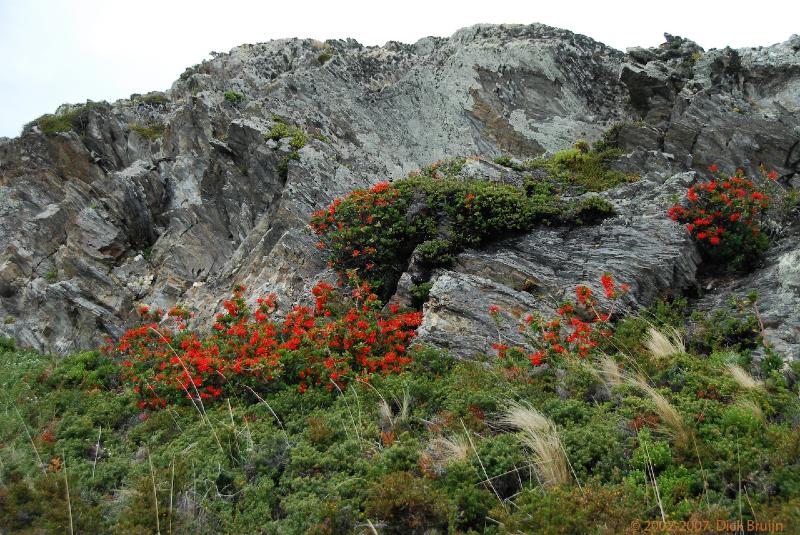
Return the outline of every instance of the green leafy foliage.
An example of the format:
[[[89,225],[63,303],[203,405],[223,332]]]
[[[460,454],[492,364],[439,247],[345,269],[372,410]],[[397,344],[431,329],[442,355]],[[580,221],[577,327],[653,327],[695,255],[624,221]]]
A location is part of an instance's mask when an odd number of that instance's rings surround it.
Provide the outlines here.
[[[335,300],[333,286],[321,283],[312,292],[316,305],[290,309],[283,321],[274,322],[275,296],[260,299],[252,313],[239,287],[208,335],[191,331],[185,323],[190,313],[179,307],[166,313],[179,322],[173,330],[158,321],[165,311],[142,311],[151,320],[120,340],[115,351],[81,353],[57,358],[17,349],[12,339],[0,338],[0,530],[4,533],[210,533],[341,534],[372,530],[382,533],[600,533],[626,533],[636,520],[769,519],[789,525],[797,520],[800,467],[800,390],[773,350],[755,367],[748,353],[761,343],[754,296],[685,321],[686,300],[662,301],[633,317],[603,317],[603,338],[579,359],[550,359],[524,369],[492,361],[456,361],[439,349],[413,344],[390,323],[398,307],[384,306],[368,287],[357,283],[348,299]],[[463,161],[440,162],[407,179],[358,191],[314,215],[312,223],[339,269],[359,271],[389,282],[416,250],[421,261],[434,266],[462,248],[540,224],[585,222],[612,211],[595,197],[586,197],[584,206],[563,204],[551,188],[532,180],[524,187],[457,179]],[[539,484],[537,466],[546,461],[526,437],[531,432],[498,423],[513,401],[532,406],[547,418],[569,463],[569,480],[555,486]],[[644,341],[649,329],[671,326],[687,334],[687,351],[664,357],[651,356]],[[216,387],[188,400],[180,380]],[[580,144],[557,165],[569,166],[593,153]],[[149,404],[152,389],[172,388],[170,403]],[[597,306],[586,286],[578,287],[576,306]],[[380,346],[381,361],[360,361],[358,350]],[[423,281],[411,289],[415,299],[425,301],[431,284]],[[746,367],[754,376],[750,383],[732,374],[730,364]],[[585,324],[573,309],[558,314],[573,327]],[[670,409],[685,428],[680,440],[669,427]],[[278,122],[275,140],[295,137],[291,126]],[[618,294],[610,274],[600,279],[609,299]],[[409,357],[391,373],[372,373],[392,367],[400,353]],[[408,327],[419,325],[419,313],[410,313]]]
[[[326,209],[315,212],[311,220],[311,229],[322,238],[317,247],[328,250],[330,265],[342,273],[352,270],[369,279],[372,285],[384,291],[392,289],[415,247],[421,264],[429,268],[449,265],[457,253],[467,247],[475,247],[502,236],[528,231],[538,225],[594,222],[613,214],[613,207],[606,201],[596,197],[588,198],[568,206],[554,194],[487,180],[464,180],[456,177],[464,164],[463,159],[449,162],[438,162],[422,171],[391,183],[381,183],[368,190],[359,190],[336,200]]]
[[[164,123],[151,123],[146,125],[138,124],[133,124],[129,125],[132,130],[142,137],[151,141],[161,138],[163,136],[164,128]]]
[[[206,404],[204,410],[185,404],[145,413],[136,407],[137,395],[119,379],[119,362],[103,353],[87,352],[60,359],[15,350],[5,342],[0,348],[0,471],[0,529],[11,532],[68,531],[68,506],[76,529],[100,533],[152,533],[172,526],[173,533],[353,533],[369,522],[385,533],[463,532],[488,533],[582,533],[591,525],[600,533],[622,533],[632,521],[661,519],[652,479],[645,467],[651,464],[667,519],[738,518],[741,498],[743,519],[771,515],[777,521],[791,519],[800,471],[800,439],[793,426],[799,413],[797,389],[776,373],[757,390],[742,389],[725,371],[726,356],[690,354],[659,362],[638,351],[634,363],[686,418],[694,440],[685,448],[664,434],[651,400],[629,385],[610,386],[605,401],[587,398],[575,385],[584,384],[577,368],[545,368],[524,380],[482,363],[456,362],[434,348],[418,347],[410,373],[375,377],[369,384],[356,383],[339,393],[277,385],[259,400],[244,391],[231,390],[222,403]],[[528,401],[552,419],[580,486],[574,483],[545,490],[537,484],[532,455],[516,434],[495,424],[508,399]],[[433,446],[435,439],[466,437],[463,458],[440,457]],[[674,318],[672,309],[653,307],[653,317]],[[64,464],[70,485],[70,503],[65,499]],[[748,494],[736,493],[740,480]],[[764,415],[753,414],[753,403]]]
[[[576,224],[589,224],[597,222],[609,217],[617,215],[613,205],[607,200],[597,196],[589,196],[578,201],[572,207],[573,213],[572,217]]]
[[[74,131],[82,135],[88,122],[88,114],[95,109],[104,109],[108,107],[108,104],[99,102],[87,102],[86,104],[72,107],[68,110],[56,115],[50,114],[45,115],[34,121],[44,134],[52,134],[71,131]]]
[[[617,149],[607,149],[600,151],[587,151],[582,147],[562,150],[557,152],[550,158],[539,158],[525,162],[527,169],[538,168],[546,170],[552,178],[558,181],[568,188],[576,192],[595,191],[602,191],[620,184],[636,180],[637,176],[614,170],[609,169],[608,163],[621,154]]]
[[[685,200],[669,209],[666,214],[673,220],[684,224],[686,229],[698,245],[708,268],[717,271],[734,271],[753,268],[771,244],[765,232],[766,215],[774,196],[782,196],[775,181],[778,177],[776,172],[764,173],[764,180],[760,183],[745,176],[741,169],[731,176],[720,172],[715,164],[709,168],[716,176],[709,181],[696,184],[688,188]]]
[[[224,99],[228,102],[234,104],[238,104],[244,101],[247,98],[243,94],[232,90],[228,90],[223,93]]]
[[[147,104],[148,105],[161,107],[165,106],[169,103],[169,99],[165,95],[156,93],[153,93],[145,95],[132,95],[131,98],[135,103]]]
[[[297,150],[305,146],[308,140],[307,134],[300,128],[293,125],[289,125],[282,121],[276,121],[276,122],[268,133],[264,137],[268,140],[273,140],[279,142],[283,139],[290,138],[289,144],[292,149]]]

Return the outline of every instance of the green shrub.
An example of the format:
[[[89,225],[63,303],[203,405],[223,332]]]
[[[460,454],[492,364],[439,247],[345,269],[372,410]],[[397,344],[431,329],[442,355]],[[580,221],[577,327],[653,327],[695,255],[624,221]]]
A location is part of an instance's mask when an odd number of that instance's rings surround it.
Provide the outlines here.
[[[590,145],[587,141],[583,139],[579,139],[574,143],[573,148],[577,150],[582,153],[588,153],[590,150]]]
[[[618,421],[605,414],[599,414],[590,420],[587,425],[573,426],[561,432],[560,437],[569,460],[580,482],[594,477],[606,482],[618,480],[627,467],[624,444]]]
[[[39,118],[34,121],[39,127],[44,134],[52,134],[62,132],[74,131],[82,135],[85,133],[85,129],[88,122],[88,115],[91,110],[103,110],[108,108],[108,104],[103,102],[87,102],[86,104],[72,107],[67,111],[56,115],[50,114],[45,115]]]
[[[731,176],[718,170],[715,164],[709,168],[716,175],[711,180],[695,184],[688,188],[685,199],[669,208],[666,214],[674,221],[682,223],[697,245],[708,267],[715,271],[724,272],[752,269],[771,244],[766,232],[767,213],[774,196],[783,197],[778,193],[779,187],[774,182],[777,178],[777,172],[764,173],[765,177],[761,182],[747,178],[741,169]]]
[[[233,104],[237,104],[242,102],[247,98],[242,94],[232,90],[228,90],[223,93],[224,99],[228,102]]]
[[[429,296],[430,289],[432,288],[432,282],[425,282],[423,283],[411,285],[410,292],[412,299],[412,305],[417,308],[419,308],[428,300]]]
[[[758,319],[753,311],[757,296],[752,295],[742,299],[729,302],[725,308],[718,308],[708,312],[694,311],[691,318],[697,323],[689,339],[689,343],[695,350],[709,353],[713,351],[728,349],[737,352],[754,349],[761,343],[761,333]]]
[[[354,268],[376,288],[391,289],[414,248],[420,244],[423,261],[429,268],[452,262],[452,255],[465,247],[475,246],[499,236],[529,230],[537,224],[558,220],[562,213],[562,205],[558,199],[550,197],[527,197],[521,188],[487,181],[465,181],[457,179],[435,178],[415,174],[391,184],[381,183],[369,190],[359,190],[335,201],[328,209],[314,212],[310,226],[322,238],[318,246],[328,249],[331,264],[342,272]],[[418,215],[409,218],[408,212],[415,198],[424,207]],[[445,229],[436,230],[443,222]]]
[[[299,150],[305,146],[308,140],[308,136],[305,132],[298,128],[295,128],[293,132],[289,143],[290,147],[295,150]]]
[[[485,438],[475,444],[476,448],[475,456],[471,457],[473,468],[481,474],[485,473],[491,479],[493,488],[503,497],[511,496],[520,490],[520,479],[530,478],[529,467],[530,462],[526,457],[517,437],[512,434],[501,434]]]
[[[12,338],[4,337],[0,336],[0,353],[8,352],[12,352],[16,350],[15,342]]]
[[[637,176],[609,169],[608,162],[619,156],[620,152],[614,149],[608,149],[601,152],[584,152],[576,147],[556,152],[551,158],[539,158],[526,162],[526,168],[538,168],[546,170],[553,179],[573,189],[577,192],[592,191],[602,191],[623,183],[637,180]]]
[[[164,123],[152,123],[147,125],[137,124],[130,124],[129,127],[140,136],[151,141],[161,138],[163,136],[164,128]]]
[[[439,239],[432,239],[422,243],[415,249],[423,265],[430,266],[449,266],[453,261],[453,256],[449,253],[451,245],[450,241]]]
[[[148,104],[148,105],[161,107],[165,106],[169,103],[169,99],[165,95],[161,94],[149,94],[143,96],[139,95],[132,96],[132,100],[136,103]]]
[[[50,134],[62,132],[72,131],[77,117],[77,112],[67,112],[57,115],[46,115],[37,119],[37,123],[42,132],[46,134]]]
[[[652,498],[648,502],[644,495],[644,489],[623,484],[619,485],[607,485],[589,484],[582,487],[555,488],[545,493],[540,492],[536,489],[526,489],[515,501],[516,507],[510,508],[495,507],[488,516],[503,524],[500,533],[512,534],[516,533],[554,535],[568,535],[581,533],[591,533],[595,535],[614,535],[627,533],[634,521],[657,518],[658,512],[657,506]]]
[[[277,168],[278,174],[281,179],[286,180],[288,176],[288,168],[290,160],[299,160],[301,155],[296,151],[291,151],[280,158]]]
[[[450,512],[446,495],[435,489],[424,479],[415,476],[407,472],[395,472],[387,475],[370,487],[365,509],[366,518],[383,520],[387,524],[384,533],[401,535],[430,533],[434,529],[446,529]]]
[[[493,161],[497,164],[520,172],[525,170],[525,166],[515,162],[511,156],[507,155],[503,155],[496,157]]]
[[[578,224],[590,224],[595,223],[609,217],[616,215],[615,207],[607,200],[601,197],[595,196],[591,196],[580,200],[572,207],[574,221]]]
[[[593,151],[597,153],[602,153],[609,150],[619,149],[619,135],[622,129],[627,123],[623,121],[621,122],[616,122],[609,128],[602,133],[600,138],[593,146]]]

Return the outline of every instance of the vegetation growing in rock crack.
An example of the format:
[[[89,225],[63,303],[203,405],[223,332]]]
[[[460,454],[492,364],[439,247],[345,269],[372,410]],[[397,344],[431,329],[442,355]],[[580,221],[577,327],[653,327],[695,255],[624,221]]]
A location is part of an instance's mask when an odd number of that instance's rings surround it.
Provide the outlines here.
[[[163,136],[164,128],[164,123],[151,123],[146,125],[140,124],[133,124],[129,125],[132,131],[136,132],[140,136],[151,141],[161,138]]]
[[[224,99],[228,102],[233,104],[237,104],[243,102],[246,98],[244,94],[231,90],[226,90],[223,94]]]
[[[739,169],[732,175],[728,175],[718,169],[718,165],[711,165],[710,170],[715,176],[712,180],[695,184],[688,189],[683,203],[674,205],[667,212],[671,219],[685,224],[685,228],[696,242],[708,264],[716,270],[735,270],[752,268],[760,259],[769,246],[770,241],[767,232],[769,212],[774,197],[781,201],[785,194],[775,182],[777,175],[776,171],[763,172],[763,179],[759,182],[745,176],[743,170]]]
[[[609,163],[622,154],[617,148],[607,141],[596,143],[592,149],[586,141],[578,140],[574,147],[555,152],[551,157],[540,157],[523,161],[515,161],[510,156],[504,155],[495,159],[496,163],[520,172],[536,170],[543,170],[547,172],[558,188],[566,193],[578,194],[589,191],[601,191],[623,183],[637,180],[638,176],[609,168]]]
[[[465,160],[453,160],[448,162],[438,162],[420,172],[390,183],[380,183],[367,190],[357,190],[342,198],[335,199],[329,207],[314,213],[311,220],[311,229],[321,238],[316,246],[329,252],[329,265],[342,273],[354,269],[386,298],[414,250],[421,263],[430,268],[450,264],[456,253],[467,247],[475,247],[495,238],[528,231],[538,225],[581,224],[594,223],[615,214],[613,206],[602,198],[590,196],[574,202],[564,202],[546,186],[538,188],[529,184],[524,187],[486,180],[465,180],[457,176]]]

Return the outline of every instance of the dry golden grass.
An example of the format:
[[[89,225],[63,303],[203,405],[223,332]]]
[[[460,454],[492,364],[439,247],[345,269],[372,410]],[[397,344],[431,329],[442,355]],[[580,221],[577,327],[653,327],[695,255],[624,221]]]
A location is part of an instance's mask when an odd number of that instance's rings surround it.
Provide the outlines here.
[[[380,428],[386,430],[390,430],[407,420],[410,414],[410,397],[407,391],[403,395],[402,401],[399,403],[400,407],[397,413],[394,412],[386,400],[382,396],[378,404],[378,413]]]
[[[553,427],[553,423],[543,414],[535,408],[511,401],[498,421],[501,425],[525,431],[548,432]]]
[[[664,332],[651,326],[648,331],[644,341],[645,348],[657,359],[661,359],[676,354],[685,353],[685,345],[679,332],[674,328],[666,328]]]
[[[730,363],[726,365],[727,368],[734,380],[742,387],[746,389],[753,389],[761,387],[762,383],[751,376],[748,372],[738,365]]]
[[[533,454],[532,463],[535,467],[540,482],[543,487],[550,487],[570,482],[572,478],[570,472],[568,460],[558,434],[555,424],[537,409],[511,401],[500,419],[501,424],[518,429],[522,432],[522,442]]]
[[[663,431],[678,444],[687,445],[690,437],[689,432],[685,425],[681,415],[663,395],[659,392],[644,379],[639,377],[629,379],[630,383],[643,391],[648,398],[650,398],[654,405],[656,413],[661,421],[663,427]]]
[[[596,373],[609,389],[621,385],[624,381],[624,376],[619,366],[615,360],[608,355],[604,355],[598,362],[598,367],[594,369]]]
[[[393,418],[394,414],[391,408],[385,399],[381,399],[378,403],[378,410],[379,424],[382,429],[391,429],[393,426]]]
[[[432,440],[430,444],[430,449],[434,451],[437,461],[446,466],[454,462],[465,461],[469,458],[471,445],[468,439],[465,435],[456,435],[449,437],[437,437]]]

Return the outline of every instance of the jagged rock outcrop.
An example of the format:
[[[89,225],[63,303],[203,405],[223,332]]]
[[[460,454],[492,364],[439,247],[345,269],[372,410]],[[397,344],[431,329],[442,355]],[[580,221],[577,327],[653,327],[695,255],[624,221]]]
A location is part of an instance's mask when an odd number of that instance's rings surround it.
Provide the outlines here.
[[[461,30],[448,39],[426,38],[412,45],[391,42],[382,47],[364,47],[354,41],[283,40],[242,46],[188,69],[166,94],[152,93],[113,103],[62,108],[72,119],[67,129],[32,122],[17,139],[0,139],[0,334],[12,336],[22,345],[59,352],[94,346],[105,336],[120,336],[138,302],[165,306],[180,301],[201,309],[215,307],[234,283],[243,283],[256,292],[276,291],[287,303],[299,298],[313,280],[325,274],[325,259],[305,226],[312,211],[353,189],[403,174],[443,158],[472,155],[488,159],[507,153],[522,158],[566,148],[579,138],[595,140],[614,123],[617,145],[633,154],[614,164],[641,174],[642,180],[605,192],[621,215],[593,228],[540,230],[461,254],[451,270],[436,272],[421,337],[452,348],[457,357],[480,351],[493,328],[481,314],[489,302],[510,306],[542,306],[541,294],[560,296],[576,283],[592,281],[606,268],[633,285],[629,305],[647,304],[665,290],[694,285],[698,256],[684,234],[661,214],[673,195],[692,181],[692,172],[715,162],[726,168],[766,166],[780,171],[782,184],[797,186],[800,160],[800,37],[763,49],[704,51],[690,41],[672,37],[659,49],[631,49],[626,55],[589,38],[541,25],[477,26]],[[796,251],[787,241],[785,258],[752,275],[756,283],[773,271],[785,273]],[[779,314],[774,332],[797,329],[797,316]],[[781,285],[782,295],[797,297],[797,286]],[[797,352],[798,338],[785,337],[787,351]]]
[[[617,280],[632,286],[623,303],[634,310],[672,292],[676,294],[696,284],[696,273],[700,258],[688,234],[663,215],[675,196],[681,194],[694,180],[694,172],[675,173],[674,164],[661,154],[636,151],[619,163],[644,172],[638,181],[611,190],[608,196],[619,215],[596,225],[571,228],[544,228],[520,237],[505,239],[480,250],[470,250],[459,255],[453,268],[435,273],[420,332],[421,339],[449,349],[455,355],[468,358],[491,352],[491,344],[497,341],[497,328],[487,309],[492,305],[500,306],[505,323],[515,325],[523,312],[534,311],[552,315],[559,302],[575,299],[574,288],[579,283],[596,287],[603,272],[612,272]]]

